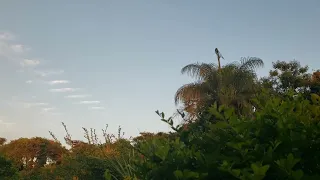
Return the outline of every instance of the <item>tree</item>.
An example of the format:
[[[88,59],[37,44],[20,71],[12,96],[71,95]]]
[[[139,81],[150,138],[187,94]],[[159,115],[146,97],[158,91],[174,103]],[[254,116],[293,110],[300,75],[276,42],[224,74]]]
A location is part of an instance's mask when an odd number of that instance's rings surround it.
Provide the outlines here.
[[[15,166],[21,170],[29,170],[42,167],[48,162],[55,163],[60,163],[63,152],[64,153],[68,151],[65,148],[61,146],[61,144],[54,141],[48,140],[44,138],[35,137],[30,139],[26,138],[22,138],[14,140],[9,143],[2,146],[1,151],[7,157],[12,160]]]
[[[320,95],[320,70],[318,70],[314,72],[313,73],[311,77],[310,92],[316,94]]]
[[[16,167],[15,169],[11,161],[7,159],[1,155],[0,156],[0,179],[5,179],[3,180],[9,179],[7,180],[12,179],[10,180],[14,179],[18,179],[18,175]]]
[[[185,110],[191,118],[196,118],[203,108],[204,107],[208,107],[215,102],[219,105],[222,104],[235,107],[239,114],[247,108],[252,109],[249,102],[257,88],[256,84],[257,80],[255,69],[264,65],[263,61],[260,58],[252,57],[241,58],[240,63],[238,62],[230,63],[220,68],[216,64],[198,63],[190,64],[182,68],[181,73],[183,74],[187,74],[196,79],[196,82],[183,85],[183,86],[178,89],[175,95],[175,102],[177,106],[182,101]]]
[[[311,74],[308,73],[308,66],[301,66],[301,64],[297,61],[292,61],[288,62],[282,61],[277,61],[273,63],[273,70],[270,70],[269,75],[270,76],[266,78],[262,78],[262,82],[264,87],[271,89],[273,89],[278,93],[284,94],[285,93],[290,89],[292,89],[301,92],[305,92],[307,91],[310,84]]]
[[[7,138],[4,138],[0,137],[0,146],[4,145],[7,140],[5,139]]]

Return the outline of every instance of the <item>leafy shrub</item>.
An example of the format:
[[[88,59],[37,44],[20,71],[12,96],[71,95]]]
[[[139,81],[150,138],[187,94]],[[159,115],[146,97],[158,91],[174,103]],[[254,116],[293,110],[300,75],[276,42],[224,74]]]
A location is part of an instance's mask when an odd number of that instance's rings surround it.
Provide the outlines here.
[[[316,153],[320,150],[320,98],[316,95],[312,95],[312,102],[305,99],[300,95],[288,94],[285,99],[278,97],[270,97],[265,101],[256,101],[257,109],[253,118],[237,116],[232,109],[221,106],[213,106],[208,110],[209,114],[200,118],[198,124],[191,124],[188,131],[181,127],[176,128],[179,135],[175,140],[162,138],[147,140],[140,144],[139,150],[142,156],[134,161],[136,172],[135,174],[138,179],[151,179],[155,180],[176,179],[250,179],[254,180],[265,179],[319,179],[320,155]]]
[[[7,180],[11,179],[10,180],[18,179],[18,172],[16,168],[14,166],[12,162],[4,157],[5,156],[0,155],[0,179],[6,180],[9,179]]]

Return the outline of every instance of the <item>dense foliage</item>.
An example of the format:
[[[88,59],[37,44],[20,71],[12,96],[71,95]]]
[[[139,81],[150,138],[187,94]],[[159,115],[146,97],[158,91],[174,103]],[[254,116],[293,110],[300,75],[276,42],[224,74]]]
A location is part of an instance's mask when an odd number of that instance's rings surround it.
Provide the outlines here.
[[[295,96],[292,94],[283,99],[276,97],[270,98],[266,101],[259,104],[262,108],[256,111],[254,120],[246,117],[240,117],[236,115],[234,110],[229,108],[213,106],[209,108],[209,116],[203,117],[205,122],[203,129],[198,129],[194,127],[189,130],[184,130],[178,131],[179,135],[175,140],[163,139],[154,139],[145,143],[142,149],[145,158],[136,165],[139,169],[139,179],[256,179],[302,179],[319,179],[319,168],[320,157],[316,153],[320,147],[320,97],[316,95],[312,95],[312,101],[304,100],[301,95]]]
[[[65,141],[66,147],[61,144],[51,131],[53,140],[42,138],[22,138],[8,142],[4,138],[0,138],[0,179],[13,179],[34,180],[51,179],[120,180],[150,180],[233,179],[251,180],[270,179],[320,179],[320,157],[317,153],[320,149],[320,71],[308,72],[308,67],[302,67],[299,62],[295,61],[288,62],[280,61],[275,62],[269,76],[258,79],[254,70],[264,63],[258,58],[247,58],[238,63],[229,64],[221,67],[213,64],[192,64],[183,68],[182,72],[187,72],[200,80],[195,83],[183,86],[176,92],[176,102],[182,101],[183,108],[178,113],[185,120],[180,124],[174,124],[174,116],[166,118],[163,112],[155,111],[160,116],[161,120],[171,126],[173,132],[167,133],[153,133],[145,132],[136,137],[129,139],[124,138],[120,126],[118,136],[107,134],[107,129],[102,130],[103,136],[103,142],[99,140],[95,130],[83,128],[86,141],[73,140],[64,123],[63,126],[66,131]]]
[[[18,173],[17,168],[16,170],[12,162],[6,158],[2,156],[0,156],[0,179],[6,180],[13,179],[17,179],[18,177]]]

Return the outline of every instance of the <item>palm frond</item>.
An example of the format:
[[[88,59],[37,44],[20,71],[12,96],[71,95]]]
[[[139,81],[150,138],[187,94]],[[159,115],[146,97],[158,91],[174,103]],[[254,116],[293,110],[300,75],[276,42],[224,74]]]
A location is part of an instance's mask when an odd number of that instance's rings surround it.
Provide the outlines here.
[[[175,96],[175,103],[176,105],[180,103],[178,102],[191,101],[189,100],[199,99],[200,97],[203,86],[204,85],[200,82],[196,82],[194,83],[186,84],[179,88],[176,93]]]
[[[256,68],[263,67],[264,65],[264,63],[262,59],[255,57],[243,57],[240,59],[241,65],[240,64],[239,69],[244,70],[255,70]]]
[[[211,72],[213,70],[217,68],[215,64],[199,63],[193,63],[195,64],[191,64],[187,65],[181,69],[181,73],[183,74],[187,73],[190,76],[198,79],[205,79]]]

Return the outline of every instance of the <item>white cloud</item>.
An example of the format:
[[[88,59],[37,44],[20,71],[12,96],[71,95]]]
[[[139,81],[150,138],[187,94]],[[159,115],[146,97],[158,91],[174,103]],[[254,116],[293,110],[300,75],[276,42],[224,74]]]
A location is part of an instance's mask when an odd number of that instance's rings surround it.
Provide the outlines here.
[[[97,106],[93,106],[95,107],[91,107],[88,109],[95,110],[104,110],[105,108],[106,107]]]
[[[28,47],[27,49],[24,45],[20,44],[12,44],[14,45],[10,45],[11,50],[16,53],[22,53],[27,51],[28,50],[30,49]]]
[[[62,88],[58,89],[51,89],[48,91],[53,92],[73,92],[77,90],[78,89],[72,88]]]
[[[45,107],[49,105],[49,103],[39,102],[26,102],[14,100],[12,100],[6,103],[11,107],[18,108],[16,107],[26,108],[41,107],[39,108]]]
[[[53,107],[49,108],[42,108],[42,110],[46,112],[54,110],[56,108],[51,108]]]
[[[39,60],[25,59],[19,64],[24,67],[28,66],[32,66],[32,67],[36,66],[40,64],[40,61]]]
[[[79,104],[98,104],[101,102],[99,101],[80,101]]]
[[[13,40],[15,37],[12,33],[8,32],[0,32],[0,40]]]
[[[38,102],[36,103],[23,103],[24,107],[28,107],[27,108],[31,107],[35,107],[48,106],[49,104],[48,103]]]
[[[91,97],[91,95],[83,94],[79,94],[75,95],[70,95],[64,97],[66,98],[82,98]]]
[[[67,84],[70,82],[67,80],[56,80],[48,82],[48,84],[52,85],[61,84]]]
[[[13,45],[9,43],[2,40],[0,40],[0,56],[6,58],[4,59],[9,60],[14,62],[18,62],[22,59],[21,56],[22,53],[28,50],[29,49],[25,48],[26,47],[20,44]]]
[[[26,83],[29,84],[33,83],[33,81],[31,80],[27,80]]]
[[[48,105],[48,103],[33,103],[33,105],[38,106]]]
[[[52,75],[58,75],[64,73],[64,71],[62,70],[48,70],[46,71],[34,71],[34,73],[38,76],[42,77],[46,77]]]

